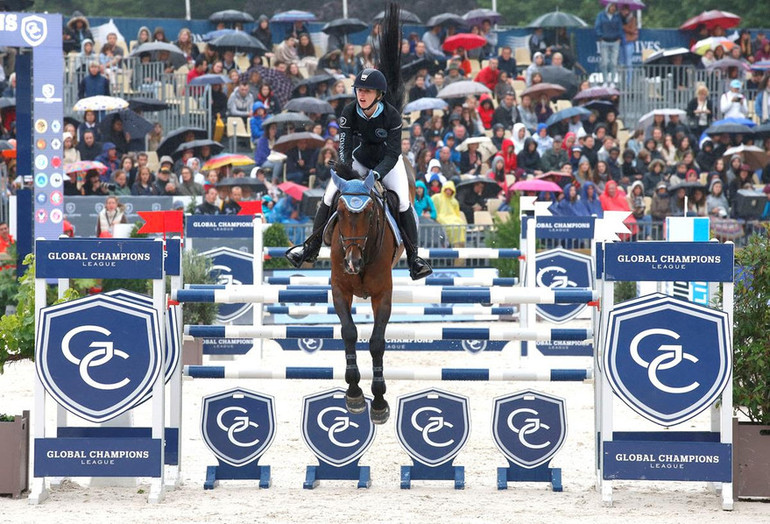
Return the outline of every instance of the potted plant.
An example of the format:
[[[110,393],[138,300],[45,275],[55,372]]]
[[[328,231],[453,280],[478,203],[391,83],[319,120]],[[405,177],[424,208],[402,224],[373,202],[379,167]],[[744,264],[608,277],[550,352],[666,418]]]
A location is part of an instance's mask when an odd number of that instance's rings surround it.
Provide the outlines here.
[[[195,251],[185,251],[182,258],[183,284],[214,284],[215,280],[211,272],[212,263],[210,259],[199,254]],[[184,323],[190,325],[209,325],[214,323],[216,317],[217,305],[213,303],[185,303],[183,310]],[[185,335],[183,342],[182,365],[202,365],[202,340]]]
[[[21,416],[10,416],[0,414],[0,495],[10,495],[14,498],[19,498],[23,492],[28,489],[29,473],[28,461],[29,455],[29,411],[25,410]]]
[[[770,328],[770,306],[770,241],[765,230],[762,234],[752,235],[746,247],[736,252],[735,302],[733,324],[733,345],[734,349],[733,370],[733,400],[736,411],[749,420],[740,421],[736,418],[733,425],[733,478],[737,497],[770,498]]]

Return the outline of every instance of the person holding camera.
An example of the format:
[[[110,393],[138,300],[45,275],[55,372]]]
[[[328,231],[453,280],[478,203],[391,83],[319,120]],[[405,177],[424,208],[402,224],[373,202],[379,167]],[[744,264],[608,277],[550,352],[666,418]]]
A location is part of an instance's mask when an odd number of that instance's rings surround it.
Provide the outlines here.
[[[114,224],[127,223],[127,219],[125,214],[124,207],[120,204],[117,196],[110,195],[106,199],[104,207],[98,214],[96,228],[96,237],[112,237],[114,234]]]
[[[720,108],[723,118],[746,118],[748,111],[748,105],[745,97],[741,92],[742,84],[740,80],[734,78],[729,85],[729,90],[722,95],[720,99]]]

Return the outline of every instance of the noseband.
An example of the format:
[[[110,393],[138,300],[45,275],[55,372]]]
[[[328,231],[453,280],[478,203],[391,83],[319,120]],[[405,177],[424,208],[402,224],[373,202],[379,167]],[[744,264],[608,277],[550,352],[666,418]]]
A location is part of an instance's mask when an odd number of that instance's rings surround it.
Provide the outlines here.
[[[340,197],[348,211],[355,214],[361,213],[368,209],[366,212],[369,216],[369,225],[367,234],[360,236],[345,236],[342,232],[342,228],[338,226],[339,237],[342,247],[344,253],[347,253],[350,248],[355,247],[360,250],[364,265],[368,264],[369,260],[365,251],[369,237],[369,233],[376,224],[374,220],[376,207],[385,205],[380,200],[381,196],[375,191],[371,193],[363,192],[346,192],[341,194]],[[381,245],[383,236],[381,229],[377,233],[379,244]]]

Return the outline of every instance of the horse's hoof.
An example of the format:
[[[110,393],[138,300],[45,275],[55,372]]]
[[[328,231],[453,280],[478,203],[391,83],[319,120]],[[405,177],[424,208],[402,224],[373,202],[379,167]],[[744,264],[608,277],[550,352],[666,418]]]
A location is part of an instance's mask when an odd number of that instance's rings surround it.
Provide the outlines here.
[[[366,401],[363,395],[361,395],[358,397],[349,397],[346,393],[345,397],[346,405],[347,410],[352,414],[359,414],[363,413],[366,409]]]
[[[370,418],[373,424],[380,425],[384,424],[388,421],[390,412],[389,406],[387,405],[382,409],[370,409]]]

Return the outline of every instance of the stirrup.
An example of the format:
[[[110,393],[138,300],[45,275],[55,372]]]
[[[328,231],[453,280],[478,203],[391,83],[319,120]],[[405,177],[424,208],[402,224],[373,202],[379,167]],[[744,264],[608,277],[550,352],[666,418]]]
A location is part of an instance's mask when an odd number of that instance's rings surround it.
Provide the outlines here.
[[[285,253],[285,257],[296,269],[300,269],[304,262],[312,263],[316,261],[318,254],[318,249],[313,253],[311,249],[305,244],[299,244],[288,249]]]
[[[412,280],[418,280],[426,277],[432,274],[433,270],[427,262],[419,256],[415,256],[412,260],[408,260],[409,269]]]

